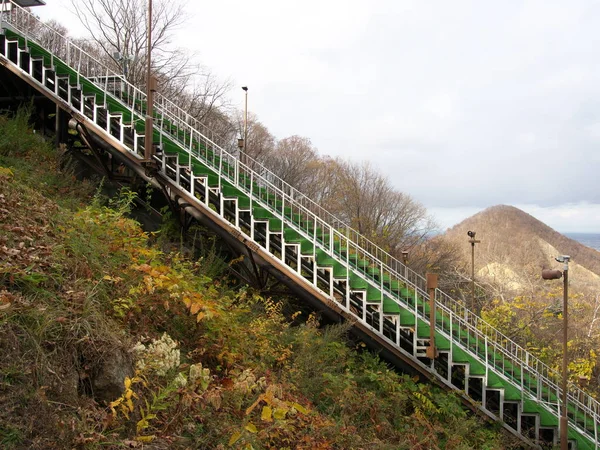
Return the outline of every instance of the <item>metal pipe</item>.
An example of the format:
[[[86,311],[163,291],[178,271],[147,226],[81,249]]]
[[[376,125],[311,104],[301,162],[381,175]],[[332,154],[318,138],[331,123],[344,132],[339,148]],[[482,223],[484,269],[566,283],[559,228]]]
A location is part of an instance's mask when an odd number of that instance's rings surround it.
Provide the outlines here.
[[[471,245],[472,249],[471,256],[471,262],[472,262],[471,266],[472,270],[471,275],[471,297],[472,303],[471,308],[472,310],[475,306],[475,277],[474,279],[475,273],[475,261],[475,244],[474,240],[471,240]]]
[[[562,406],[560,416],[560,442],[561,450],[568,450],[568,426],[567,403],[568,373],[568,266],[571,256],[565,255],[554,258],[559,262],[564,264],[563,271],[557,270],[546,269],[542,271],[542,278],[546,280],[551,280],[558,279],[562,276],[564,277],[563,292],[563,336],[562,340],[563,348],[563,354],[561,380],[561,401]]]
[[[247,145],[248,123],[248,88],[249,87],[245,86],[241,88],[245,91],[245,103],[244,126],[244,140],[243,142],[244,146],[243,153],[244,157],[242,158],[241,158],[243,163],[246,163],[247,157],[246,158],[247,152]]]
[[[471,306],[466,308],[476,312],[477,315],[479,315],[479,309],[476,304],[475,299],[475,244],[482,242],[479,240],[475,240],[476,232],[472,231],[468,231],[467,233],[470,239],[468,241],[471,245],[472,249],[471,256],[471,270],[472,268],[471,275]]]
[[[152,157],[153,135],[153,87],[151,69],[152,32],[152,0],[148,0],[148,13],[147,36],[147,75],[146,79],[147,89],[147,99],[145,123],[145,133],[144,158],[146,161],[150,161]]]
[[[564,278],[563,295],[563,350],[562,373],[562,400],[562,412],[560,420],[560,436],[561,450],[568,450],[568,427],[567,404],[568,367],[568,259],[565,263],[563,273]]]

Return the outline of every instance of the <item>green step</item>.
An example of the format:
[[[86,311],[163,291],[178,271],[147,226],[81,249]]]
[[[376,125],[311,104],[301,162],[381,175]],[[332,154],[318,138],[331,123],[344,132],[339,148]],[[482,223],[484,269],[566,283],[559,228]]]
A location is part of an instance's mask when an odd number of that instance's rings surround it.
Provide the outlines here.
[[[386,314],[399,314],[402,309],[395,301],[390,298],[386,296],[385,298],[384,296],[383,308],[383,312]]]
[[[367,301],[371,303],[376,302],[381,302],[382,298],[381,299],[382,295],[380,290],[370,285],[369,285],[367,289],[366,298]]]
[[[278,232],[282,231],[283,223],[282,225],[282,220],[277,218],[270,218],[269,221],[269,230],[273,232]]]
[[[539,415],[540,419],[540,425],[546,427],[558,427],[558,418],[553,414],[549,412],[542,406],[538,404],[534,401],[529,399],[525,399],[523,403],[523,412],[529,414],[535,414]]]
[[[453,345],[452,350],[452,359],[454,363],[468,363],[470,366],[470,375],[485,375],[485,368],[483,364],[476,360],[462,349],[455,345]]]
[[[311,241],[306,239],[302,239],[300,242],[300,253],[303,255],[307,255],[305,256],[312,255],[314,252],[314,246],[312,242]]]
[[[368,282],[361,277],[351,272],[349,276],[350,285],[351,289],[359,289],[363,290],[368,288]]]
[[[415,322],[415,317],[413,313],[405,309],[401,309],[399,313],[400,321],[400,325],[403,326],[413,326],[414,328]]]
[[[260,220],[264,220],[268,219],[273,218],[273,214],[270,211],[263,207],[259,206],[255,204],[253,207],[252,213],[255,219]]]
[[[250,201],[249,197],[244,194],[236,188],[232,186],[228,185],[224,185],[222,188],[222,192],[225,197],[236,197],[238,200],[238,208],[244,209],[248,209],[250,206]]]
[[[304,239],[298,232],[290,228],[286,227],[284,229],[284,238],[286,242],[289,242],[294,243],[299,242]]]

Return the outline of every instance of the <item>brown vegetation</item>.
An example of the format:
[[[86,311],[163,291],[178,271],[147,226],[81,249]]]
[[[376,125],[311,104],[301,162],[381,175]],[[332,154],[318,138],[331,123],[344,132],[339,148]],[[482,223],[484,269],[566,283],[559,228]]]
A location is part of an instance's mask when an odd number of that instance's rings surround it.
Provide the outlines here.
[[[223,275],[212,278],[205,258],[200,262],[187,261],[177,254],[165,254],[153,246],[151,237],[126,215],[134,195],[126,189],[106,207],[99,196],[91,200],[89,185],[77,183],[67,171],[60,173],[57,156],[27,129],[26,117],[22,115],[17,123],[0,118],[0,357],[0,446],[7,449],[120,448],[177,448],[420,449],[511,448],[494,429],[466,412],[458,398],[390,370],[377,356],[345,345],[346,326],[321,327],[315,314],[283,313],[303,309],[291,299],[267,299]]]

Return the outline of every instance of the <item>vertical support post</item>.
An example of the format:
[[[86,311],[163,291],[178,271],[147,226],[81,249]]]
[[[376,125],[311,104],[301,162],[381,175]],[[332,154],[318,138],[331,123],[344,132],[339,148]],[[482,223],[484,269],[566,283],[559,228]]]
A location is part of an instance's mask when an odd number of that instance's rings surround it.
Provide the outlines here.
[[[568,259],[565,263],[563,273],[564,280],[563,297],[563,350],[562,373],[562,399],[562,412],[560,420],[560,438],[561,450],[568,450],[568,427],[567,404],[568,367]]]
[[[476,232],[472,231],[468,231],[467,233],[470,239],[468,241],[471,245],[471,269],[472,267],[471,276],[471,305],[467,305],[467,309],[469,309],[479,315],[479,308],[476,304],[475,297],[475,244],[482,242],[475,239]],[[465,321],[468,321],[468,315],[466,310],[465,313]]]
[[[429,299],[430,315],[429,313],[430,336],[429,345],[426,350],[426,356],[432,360],[437,357],[437,350],[435,344],[435,323],[436,325],[435,316],[435,291],[438,285],[438,274],[431,273],[427,273],[426,275],[428,294],[429,292]]]
[[[472,266],[471,281],[471,299],[472,303],[471,308],[475,308],[475,277],[474,279],[475,273],[474,269],[475,253],[475,241],[473,238],[471,241],[471,250],[472,248],[471,257]]]
[[[248,89],[247,85],[242,87],[245,93],[245,103],[244,122],[244,126],[243,149],[243,157],[240,158],[244,164],[247,164],[247,151],[248,117]]]
[[[152,31],[152,0],[148,0],[148,13],[147,36],[147,75],[146,79],[147,89],[147,99],[145,123],[145,135],[144,158],[146,161],[150,161],[152,157],[153,151],[153,93],[156,88],[156,80],[152,77],[151,70]]]

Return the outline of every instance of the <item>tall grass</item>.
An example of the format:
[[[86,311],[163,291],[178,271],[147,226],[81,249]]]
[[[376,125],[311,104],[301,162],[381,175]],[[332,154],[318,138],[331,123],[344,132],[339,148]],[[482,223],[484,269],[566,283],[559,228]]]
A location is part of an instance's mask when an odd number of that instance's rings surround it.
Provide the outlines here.
[[[43,147],[47,148],[47,145],[41,136],[34,133],[30,122],[31,112],[29,107],[22,107],[17,110],[12,117],[8,116],[0,116],[0,156],[22,156],[33,151],[37,151]]]

